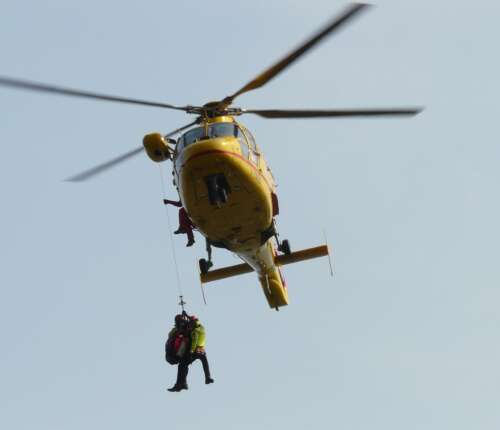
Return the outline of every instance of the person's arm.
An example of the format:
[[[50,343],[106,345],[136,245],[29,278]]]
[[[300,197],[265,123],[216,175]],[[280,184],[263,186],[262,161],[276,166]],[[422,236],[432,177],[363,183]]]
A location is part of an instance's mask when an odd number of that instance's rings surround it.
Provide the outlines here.
[[[197,328],[196,328],[192,331],[191,336],[191,345],[190,352],[193,353],[195,352],[196,347],[198,343],[199,332]]]
[[[165,205],[170,204],[177,207],[182,207],[182,205],[181,201],[176,201],[165,199],[164,198],[163,202]]]

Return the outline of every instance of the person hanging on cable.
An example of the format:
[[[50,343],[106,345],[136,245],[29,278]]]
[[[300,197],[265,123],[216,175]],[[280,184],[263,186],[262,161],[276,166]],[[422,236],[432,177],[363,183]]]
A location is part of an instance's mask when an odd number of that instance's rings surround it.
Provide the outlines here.
[[[190,333],[191,339],[191,346],[190,350],[191,358],[191,363],[198,359],[202,362],[203,369],[205,377],[205,383],[210,384],[214,382],[214,380],[211,376],[208,362],[205,349],[205,344],[206,338],[205,329],[196,316],[189,316],[188,329]]]
[[[183,233],[187,235],[188,239],[186,246],[188,247],[192,246],[195,242],[194,237],[193,230],[195,227],[191,220],[189,218],[187,213],[185,209],[182,205],[181,201],[177,201],[165,199],[162,201],[165,205],[169,204],[180,208],[179,211],[179,225],[178,229],[173,234],[179,234]]]
[[[178,364],[182,358],[187,352],[190,347],[190,339],[188,329],[188,324],[189,320],[186,313],[175,315],[174,322],[174,326],[170,331],[165,346],[165,359],[170,364]]]
[[[197,318],[194,316],[188,316],[183,312],[188,319],[187,321],[186,327],[190,337],[190,347],[180,360],[178,367],[177,378],[175,385],[167,391],[176,392],[188,389],[187,378],[189,367],[195,360],[199,359],[202,363],[205,376],[205,383],[210,384],[214,382],[214,380],[211,376],[208,362],[205,350],[205,341],[206,337],[204,328]]]

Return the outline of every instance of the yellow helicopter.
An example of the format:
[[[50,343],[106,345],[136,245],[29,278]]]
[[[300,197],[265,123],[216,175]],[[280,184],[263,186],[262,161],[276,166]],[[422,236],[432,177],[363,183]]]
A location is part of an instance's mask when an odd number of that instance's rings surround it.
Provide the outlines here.
[[[142,146],[104,163],[69,178],[68,181],[84,181],[116,165],[145,150],[148,156],[155,162],[173,161],[173,181],[178,191],[182,206],[196,229],[206,238],[208,259],[199,259],[200,279],[204,283],[255,271],[270,307],[277,309],[288,304],[288,295],[285,281],[279,266],[328,255],[328,247],[324,245],[295,252],[291,251],[289,241],[279,239],[274,220],[279,213],[279,207],[275,180],[251,132],[234,118],[246,114],[253,114],[265,118],[297,118],[411,116],[418,114],[422,109],[417,107],[400,108],[341,110],[321,110],[245,109],[232,106],[234,99],[242,94],[260,88],[328,36],[339,29],[370,5],[356,3],[348,6],[346,10],[294,50],[234,93],[219,101],[210,102],[200,106],[181,106],[100,94],[6,77],[0,77],[0,85],[10,87],[70,96],[180,110],[197,116],[194,121],[167,134],[153,133],[145,135]],[[223,248],[237,254],[245,263],[212,271],[211,246]],[[182,134],[175,140],[171,136]]]

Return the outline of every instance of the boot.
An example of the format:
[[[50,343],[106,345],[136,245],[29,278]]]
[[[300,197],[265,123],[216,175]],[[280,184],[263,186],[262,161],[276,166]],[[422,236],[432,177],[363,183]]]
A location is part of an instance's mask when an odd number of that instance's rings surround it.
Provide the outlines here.
[[[183,390],[187,390],[188,388],[187,384],[180,385],[176,384],[175,385],[167,390],[170,392],[179,392]]]
[[[214,383],[214,379],[210,377],[207,377],[205,380],[205,384],[210,384]]]
[[[193,239],[191,239],[187,242],[186,247],[191,247],[195,242],[195,240]]]

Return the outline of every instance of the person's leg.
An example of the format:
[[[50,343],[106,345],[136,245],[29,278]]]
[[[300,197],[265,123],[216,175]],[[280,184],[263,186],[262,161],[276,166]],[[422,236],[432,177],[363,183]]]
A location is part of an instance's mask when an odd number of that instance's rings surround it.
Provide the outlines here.
[[[176,385],[177,385],[186,389],[187,389],[187,379],[189,368],[189,361],[185,360],[182,360],[179,365],[178,372],[178,376]]]
[[[193,230],[191,226],[187,226],[185,229],[188,239],[187,245],[185,245],[189,247],[192,246],[195,242],[194,237]]]
[[[205,376],[205,383],[208,384],[215,382],[213,381],[215,380],[211,377],[208,360],[206,356],[206,353],[202,353],[200,359],[201,360]]]
[[[168,391],[175,392],[180,391],[184,389],[188,389],[187,383],[188,367],[190,363],[186,360],[181,360],[181,361],[178,365],[177,375],[177,379],[175,384],[172,388],[168,389]]]
[[[186,233],[188,237],[188,241],[187,246],[191,246],[195,243],[194,238],[192,224],[184,208],[179,209],[179,227],[178,231],[181,232]]]
[[[194,354],[194,359],[198,359],[200,360],[202,364],[205,377],[205,384],[209,384],[214,382],[213,378],[211,378],[208,360],[207,361],[206,353],[202,352],[198,352]]]
[[[185,225],[186,223],[186,219],[187,215],[184,209],[185,208],[180,208],[178,214],[178,218],[179,224],[178,229],[173,233],[175,234],[179,234],[186,233]]]

